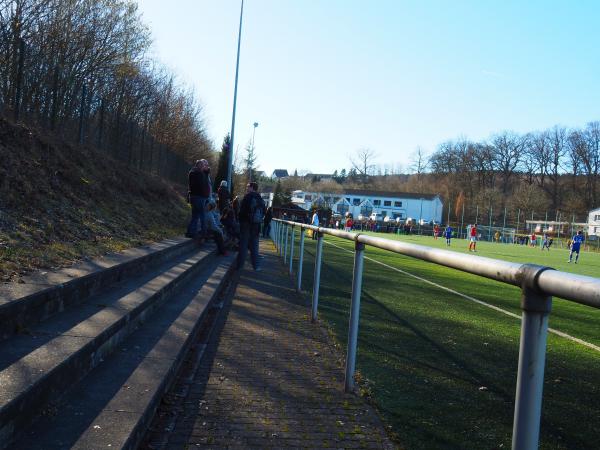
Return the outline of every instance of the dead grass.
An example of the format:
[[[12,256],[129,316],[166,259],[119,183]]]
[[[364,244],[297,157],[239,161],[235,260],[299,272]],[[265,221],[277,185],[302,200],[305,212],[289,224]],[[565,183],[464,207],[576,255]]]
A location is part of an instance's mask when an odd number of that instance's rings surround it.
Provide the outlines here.
[[[16,281],[22,275],[32,270],[55,268],[71,264],[78,259],[95,256],[182,234],[188,215],[188,208],[180,192],[182,188],[170,185],[158,178],[127,167],[119,162],[88,148],[77,148],[24,126],[12,124],[0,117],[0,281]]]

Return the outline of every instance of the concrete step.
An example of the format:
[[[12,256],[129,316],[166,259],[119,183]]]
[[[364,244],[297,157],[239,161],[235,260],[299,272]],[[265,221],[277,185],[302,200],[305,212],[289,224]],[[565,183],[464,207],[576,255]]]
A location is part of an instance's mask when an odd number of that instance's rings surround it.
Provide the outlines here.
[[[57,313],[118,281],[144,272],[164,262],[188,252],[197,247],[197,243],[191,239],[176,238],[110,255],[90,261],[81,262],[71,267],[51,272],[41,272],[24,277],[22,284],[0,284],[0,340],[24,331]]]
[[[209,264],[205,264],[196,276],[191,280],[141,327],[120,344],[117,350],[109,356],[82,380],[75,384],[9,448],[16,450],[37,449],[133,449],[137,447],[150,423],[163,395],[173,381],[187,351],[204,325],[204,319],[225,285],[232,266],[233,256],[212,258]]]
[[[30,329],[28,334],[16,335],[4,341],[0,347],[0,448],[4,447],[23,431],[38,415],[46,410],[48,404],[97,366],[132,332],[183,285],[194,277],[213,258],[214,246],[169,260],[150,272],[123,281],[58,315]]]

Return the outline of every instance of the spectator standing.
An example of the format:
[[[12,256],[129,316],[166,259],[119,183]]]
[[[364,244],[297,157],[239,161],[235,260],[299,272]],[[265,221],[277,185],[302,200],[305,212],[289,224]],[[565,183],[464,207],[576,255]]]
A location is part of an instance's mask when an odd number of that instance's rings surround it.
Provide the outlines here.
[[[272,208],[270,205],[266,210],[264,219],[263,224],[263,238],[267,238],[270,232],[271,223],[272,219]]]
[[[199,233],[202,237],[207,231],[205,208],[207,201],[211,194],[211,189],[210,168],[207,160],[203,159],[197,161],[188,175],[188,184],[189,188],[188,195],[188,199],[192,209],[192,216],[186,232],[186,237],[195,238]],[[200,222],[200,230],[198,230],[198,222]]]
[[[259,242],[260,227],[264,220],[265,210],[265,204],[258,192],[258,184],[255,182],[249,182],[246,188],[246,194],[242,200],[239,213],[240,233],[240,242],[237,260],[237,269],[242,270],[248,249],[250,250],[252,265],[255,271],[260,271],[258,260]]]
[[[217,191],[218,201],[217,207],[222,213],[229,204],[231,197],[228,187],[227,180],[222,180],[219,187]]]
[[[318,227],[319,225],[319,217],[317,211],[318,210],[315,210],[312,217],[311,221],[311,225]],[[313,230],[312,235],[312,239],[316,241],[318,233]]]

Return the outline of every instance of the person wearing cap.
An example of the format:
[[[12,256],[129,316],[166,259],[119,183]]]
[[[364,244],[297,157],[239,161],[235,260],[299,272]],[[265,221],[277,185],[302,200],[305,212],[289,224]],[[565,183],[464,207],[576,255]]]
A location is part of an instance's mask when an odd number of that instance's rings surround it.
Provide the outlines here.
[[[217,197],[218,199],[217,206],[222,213],[229,204],[231,196],[228,188],[228,184],[226,180],[222,180],[219,187],[217,191]]]
[[[205,209],[207,201],[211,194],[210,166],[206,159],[201,159],[196,161],[195,165],[190,171],[188,175],[188,184],[189,188],[188,195],[188,200],[192,209],[192,216],[187,228],[186,237],[194,238],[198,235],[203,236],[207,231]],[[197,229],[200,222],[200,230]]]

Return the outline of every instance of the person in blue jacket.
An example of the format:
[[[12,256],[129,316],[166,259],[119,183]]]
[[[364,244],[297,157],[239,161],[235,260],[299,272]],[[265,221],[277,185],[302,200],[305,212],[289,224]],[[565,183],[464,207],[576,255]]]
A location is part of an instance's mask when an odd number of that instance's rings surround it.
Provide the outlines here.
[[[577,264],[579,256],[581,246],[585,240],[582,230],[579,230],[575,236],[573,236],[571,246],[568,263],[572,263],[572,259],[573,253],[576,253],[575,260],[575,264]]]

